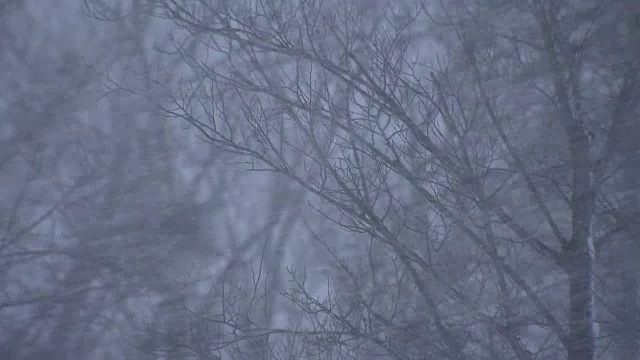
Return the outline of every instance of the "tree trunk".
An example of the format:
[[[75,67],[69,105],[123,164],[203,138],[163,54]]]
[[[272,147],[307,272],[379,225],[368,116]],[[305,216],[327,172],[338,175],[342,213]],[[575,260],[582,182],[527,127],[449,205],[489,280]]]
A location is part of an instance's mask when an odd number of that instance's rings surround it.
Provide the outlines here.
[[[594,186],[590,157],[590,143],[581,122],[575,118],[570,109],[567,90],[558,81],[556,88],[564,108],[567,123],[566,128],[573,167],[571,204],[572,220],[572,229],[571,237],[565,249],[567,262],[565,267],[569,280],[569,336],[567,349],[568,355],[568,360],[595,360],[596,355],[596,329],[594,307],[594,273],[595,251],[593,236],[593,219],[595,206],[596,190]]]
[[[628,360],[637,359],[640,355],[640,349],[637,338],[640,333],[638,324],[640,311],[638,302],[639,286],[637,277],[637,273],[629,273],[625,271],[620,274],[620,281],[623,288],[617,302],[618,311],[621,317],[620,322],[620,335],[616,338],[617,346],[615,358],[621,360]]]
[[[593,294],[593,258],[589,252],[588,246],[581,249],[577,250],[571,258],[570,266],[568,270],[569,284],[569,302],[570,306],[569,315],[569,324],[570,328],[568,349],[568,360],[595,360],[595,332]]]

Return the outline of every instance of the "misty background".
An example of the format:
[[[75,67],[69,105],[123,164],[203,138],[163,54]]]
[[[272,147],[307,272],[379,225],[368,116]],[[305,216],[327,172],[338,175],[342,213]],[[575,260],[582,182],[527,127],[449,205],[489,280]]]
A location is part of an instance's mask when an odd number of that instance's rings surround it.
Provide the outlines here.
[[[0,360],[143,359],[161,360],[276,359],[640,360],[640,4],[633,0],[71,0],[0,0]]]

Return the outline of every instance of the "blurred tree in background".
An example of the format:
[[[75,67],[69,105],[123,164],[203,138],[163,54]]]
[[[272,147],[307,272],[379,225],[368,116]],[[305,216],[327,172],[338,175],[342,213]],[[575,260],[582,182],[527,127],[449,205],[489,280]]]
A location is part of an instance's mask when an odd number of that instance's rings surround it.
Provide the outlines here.
[[[0,357],[10,359],[565,359],[637,359],[640,355],[639,250],[640,116],[640,6],[631,0],[427,1],[203,0],[89,0],[41,4],[36,1],[0,1],[1,88],[0,92]]]

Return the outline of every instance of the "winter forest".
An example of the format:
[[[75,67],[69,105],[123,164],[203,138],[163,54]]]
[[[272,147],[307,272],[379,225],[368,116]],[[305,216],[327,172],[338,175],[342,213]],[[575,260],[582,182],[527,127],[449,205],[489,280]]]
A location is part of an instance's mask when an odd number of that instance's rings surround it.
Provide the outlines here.
[[[299,360],[640,360],[640,2],[635,0],[0,0],[0,261],[0,360]]]

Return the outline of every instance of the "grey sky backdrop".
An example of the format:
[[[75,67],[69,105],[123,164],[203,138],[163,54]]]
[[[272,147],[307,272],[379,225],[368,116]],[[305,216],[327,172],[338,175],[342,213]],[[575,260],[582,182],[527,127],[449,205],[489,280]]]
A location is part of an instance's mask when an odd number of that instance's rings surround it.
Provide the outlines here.
[[[640,172],[640,6],[631,0],[424,1],[312,0],[88,0],[78,1],[0,0],[0,239],[0,359],[248,359],[406,359],[631,360],[640,358],[640,245],[638,235]]]

